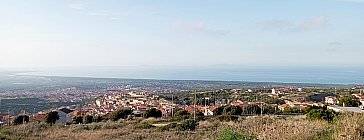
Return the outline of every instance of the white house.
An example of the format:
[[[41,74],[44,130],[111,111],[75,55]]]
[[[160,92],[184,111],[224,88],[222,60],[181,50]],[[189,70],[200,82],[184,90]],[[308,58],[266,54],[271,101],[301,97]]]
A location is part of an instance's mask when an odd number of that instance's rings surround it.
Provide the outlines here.
[[[337,97],[333,96],[326,96],[325,99],[325,103],[330,104],[336,104],[337,102]]]

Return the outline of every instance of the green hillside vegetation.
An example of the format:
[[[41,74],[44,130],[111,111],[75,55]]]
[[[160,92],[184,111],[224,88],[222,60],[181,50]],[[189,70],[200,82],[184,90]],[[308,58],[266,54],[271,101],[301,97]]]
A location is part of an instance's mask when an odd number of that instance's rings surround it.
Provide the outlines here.
[[[323,139],[327,140],[356,139],[364,139],[363,133],[364,131],[364,114],[336,114],[326,111],[313,109],[308,118],[304,115],[294,116],[275,116],[271,115],[263,116],[255,116],[245,117],[235,121],[223,120],[212,118],[199,121],[188,119],[177,121],[162,121],[158,119],[152,118],[141,120],[127,120],[121,119],[117,121],[112,121],[84,124],[73,124],[68,126],[58,125],[50,125],[43,122],[39,123],[32,122],[15,126],[3,126],[0,130],[0,138],[3,139],[129,139],[133,140],[146,139],[170,139],[174,140],[183,139],[195,140],[208,139],[227,140],[248,139],[285,139],[290,140],[294,139],[301,140],[312,140]]]

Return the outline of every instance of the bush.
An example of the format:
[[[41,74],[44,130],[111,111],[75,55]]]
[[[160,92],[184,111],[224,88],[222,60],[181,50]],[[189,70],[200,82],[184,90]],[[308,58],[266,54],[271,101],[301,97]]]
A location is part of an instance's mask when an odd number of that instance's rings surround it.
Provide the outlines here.
[[[175,118],[176,117],[189,116],[190,114],[188,111],[184,110],[177,110],[174,114]]]
[[[119,120],[120,119],[126,119],[128,115],[130,115],[132,112],[133,111],[127,108],[122,108],[124,109],[120,109],[116,111],[112,112],[109,118],[110,120],[115,121]]]
[[[148,129],[156,127],[155,126],[150,124],[146,122],[142,123],[141,123],[136,126],[136,128],[143,129]]]
[[[50,111],[52,112],[48,112],[45,117],[45,122],[52,125],[55,124],[56,121],[59,120],[59,116],[57,111]]]
[[[93,118],[93,122],[101,122],[102,121],[102,117],[98,116],[94,116]]]
[[[253,136],[240,134],[229,129],[225,129],[222,133],[222,134],[219,135],[216,140],[252,140],[257,139]]]
[[[359,106],[360,102],[353,96],[344,96],[346,97],[341,97],[338,99],[339,103],[339,106],[351,107],[355,107]]]
[[[21,115],[14,118],[16,119],[13,120],[13,124],[16,125],[17,125],[29,122],[29,116],[25,115]]]
[[[84,124],[88,124],[93,122],[93,116],[89,115],[87,115],[83,117],[83,122]]]
[[[105,123],[101,123],[101,128],[104,129],[116,129],[121,128],[125,126],[125,124],[112,122],[107,122]]]
[[[239,119],[240,118],[236,116],[226,115],[221,115],[214,118],[220,121],[235,121]]]
[[[241,107],[237,106],[229,106],[225,107],[223,111],[225,115],[240,115],[243,111]]]
[[[249,105],[245,107],[244,108],[244,112],[242,113],[247,114],[260,114],[261,113],[261,109],[258,105],[252,104]]]
[[[157,118],[162,117],[162,112],[159,110],[155,108],[153,108],[148,110],[144,113],[144,117],[146,118],[153,117]]]
[[[183,131],[194,131],[196,128],[198,124],[198,122],[194,120],[190,119],[186,120],[185,120],[178,124],[177,124],[176,128],[178,129],[176,130]]]
[[[163,126],[158,129],[161,131],[168,131],[177,127],[177,123],[170,123],[170,124]]]
[[[333,110],[319,109],[313,109],[308,113],[306,114],[308,119],[311,120],[325,120],[331,122],[337,117],[338,113],[334,112]]]
[[[102,128],[100,124],[84,124],[82,125],[71,125],[71,127],[69,129],[73,132],[84,130],[98,130]]]
[[[287,108],[283,110],[283,113],[289,114],[292,113],[300,113],[301,112],[300,108]]]
[[[81,116],[74,116],[72,119],[72,123],[75,124],[81,124],[83,121],[83,117]]]
[[[224,112],[224,107],[219,107],[217,108],[213,111],[214,115],[222,115]]]

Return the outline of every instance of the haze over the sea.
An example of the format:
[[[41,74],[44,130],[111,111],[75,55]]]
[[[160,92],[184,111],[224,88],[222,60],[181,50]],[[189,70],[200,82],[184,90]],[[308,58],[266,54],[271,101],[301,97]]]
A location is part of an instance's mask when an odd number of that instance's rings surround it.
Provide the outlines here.
[[[339,84],[364,84],[364,68],[360,67],[287,67],[289,66],[281,67],[277,67],[269,66],[271,67],[257,66],[246,67],[238,66],[217,65],[213,66],[197,67],[188,66],[183,67],[181,66],[177,67],[167,66],[146,66],[124,67],[78,67],[56,68],[38,68],[28,69],[34,72],[22,73],[24,74],[58,76],[87,77],[110,78],[121,78],[144,79],[182,80],[213,80],[236,81],[272,82],[306,83],[316,83]]]

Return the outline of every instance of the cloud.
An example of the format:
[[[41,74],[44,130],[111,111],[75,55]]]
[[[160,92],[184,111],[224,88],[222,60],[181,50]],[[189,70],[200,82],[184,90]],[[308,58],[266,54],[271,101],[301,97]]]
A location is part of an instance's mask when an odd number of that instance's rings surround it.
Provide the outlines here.
[[[174,28],[180,30],[192,32],[199,32],[212,34],[221,35],[226,35],[230,33],[230,31],[229,30],[219,29],[214,29],[208,28],[206,24],[203,22],[190,23],[180,22],[173,22],[169,25]]]
[[[288,20],[276,20],[276,19],[264,21],[257,24],[261,27],[261,29],[266,31],[269,30],[288,31],[296,32],[297,31],[303,31],[317,29],[325,27],[327,24],[328,26],[328,21],[326,16],[318,16],[296,23],[292,22]]]
[[[74,10],[85,10],[85,7],[81,4],[69,4],[67,7]]]
[[[305,21],[303,23],[301,26],[302,28],[307,30],[308,29],[314,29],[324,27],[326,24],[327,26],[327,17],[323,16],[319,16],[312,18]]]

